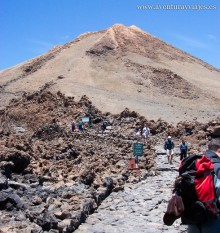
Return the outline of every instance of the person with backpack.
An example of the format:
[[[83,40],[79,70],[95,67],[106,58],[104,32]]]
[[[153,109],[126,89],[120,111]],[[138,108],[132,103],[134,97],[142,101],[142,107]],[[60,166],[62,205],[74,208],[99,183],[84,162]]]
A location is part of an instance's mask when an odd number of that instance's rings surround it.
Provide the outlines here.
[[[182,140],[182,143],[180,145],[180,160],[182,160],[182,159],[187,157],[188,147],[187,142],[186,144],[185,140]]]
[[[200,224],[190,224],[188,227],[188,233],[219,233],[220,231],[220,138],[214,138],[216,139],[212,139],[208,146],[208,150],[206,151],[204,155],[209,159],[210,159],[213,165],[213,168],[214,172],[212,175],[214,183],[214,192],[216,204],[216,210],[217,212],[215,217],[209,217],[208,215],[208,220],[206,221],[208,222],[204,221],[199,225]],[[208,187],[208,189],[207,187],[208,193],[211,188],[212,187]]]
[[[174,151],[174,143],[171,138],[171,136],[168,136],[168,137],[164,144],[164,150],[166,150],[168,161],[168,163],[172,164],[173,157]]]
[[[164,223],[169,226],[173,224],[175,220],[181,217],[182,224],[188,225],[188,233],[220,233],[220,138],[216,138],[211,140],[208,146],[208,150],[202,155],[192,155],[182,160],[179,169],[179,175],[175,181],[173,195],[168,204],[167,210],[163,218]]]
[[[78,123],[78,131],[80,134],[83,130],[83,123],[84,122],[80,121]]]

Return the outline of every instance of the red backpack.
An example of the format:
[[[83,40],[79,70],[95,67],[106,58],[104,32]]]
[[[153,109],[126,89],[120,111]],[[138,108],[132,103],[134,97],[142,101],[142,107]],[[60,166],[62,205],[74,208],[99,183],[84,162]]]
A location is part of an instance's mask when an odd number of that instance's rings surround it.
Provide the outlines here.
[[[182,198],[184,206],[184,210],[181,215],[182,223],[185,224],[199,224],[207,222],[210,219],[219,217],[218,216],[217,200],[214,183],[214,166],[211,160],[205,156],[195,155],[183,159],[181,164],[179,168],[179,177],[176,179],[174,192]]]

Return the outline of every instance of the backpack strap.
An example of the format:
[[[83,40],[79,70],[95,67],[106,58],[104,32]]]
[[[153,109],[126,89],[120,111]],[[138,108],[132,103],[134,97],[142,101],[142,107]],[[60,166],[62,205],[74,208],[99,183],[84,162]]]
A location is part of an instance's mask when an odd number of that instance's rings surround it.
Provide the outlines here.
[[[196,163],[197,159],[201,159],[203,157],[200,155],[193,155],[189,156],[183,159],[180,165],[179,170],[179,175],[183,174],[186,171],[191,171],[193,174],[196,170]]]

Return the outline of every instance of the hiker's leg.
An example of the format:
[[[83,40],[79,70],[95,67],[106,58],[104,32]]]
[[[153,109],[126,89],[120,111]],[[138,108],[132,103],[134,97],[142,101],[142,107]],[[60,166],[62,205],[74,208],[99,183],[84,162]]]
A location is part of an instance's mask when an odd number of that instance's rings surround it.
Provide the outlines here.
[[[181,151],[180,157],[180,161],[182,161],[183,157],[183,153]]]
[[[170,163],[170,152],[167,148],[167,152],[165,153],[167,153],[168,163]]]
[[[173,157],[174,153],[173,150],[170,150],[171,156],[170,160],[170,164],[172,164]]]
[[[173,155],[171,155],[170,164],[172,164],[173,159]]]

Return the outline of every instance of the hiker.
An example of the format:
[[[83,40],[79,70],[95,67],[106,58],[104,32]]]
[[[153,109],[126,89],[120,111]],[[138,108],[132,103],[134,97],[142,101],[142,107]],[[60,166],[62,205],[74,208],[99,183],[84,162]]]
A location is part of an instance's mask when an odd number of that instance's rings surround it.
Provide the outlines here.
[[[76,128],[75,122],[73,120],[71,126],[71,131],[74,132]]]
[[[140,131],[141,136],[143,136],[144,130],[144,123],[142,123],[139,129]]]
[[[164,223],[169,226],[173,224],[175,220],[181,217],[182,224],[188,225],[188,233],[219,233],[220,225],[220,137],[212,139],[208,146],[208,150],[202,155],[194,155],[187,157],[180,162],[179,172],[179,176],[176,178],[172,197],[168,203],[167,210],[163,218]]]
[[[218,138],[216,138],[212,139],[208,146],[208,150],[206,151],[204,155],[208,158],[212,160],[212,162],[214,165],[214,170],[215,174],[214,175],[215,191],[217,199],[218,213],[219,214],[220,214],[220,137]],[[220,231],[220,215],[218,215],[219,216],[215,219],[211,219],[208,223],[201,224],[200,226],[194,225],[189,225],[188,228],[188,233],[219,233]]]
[[[78,129],[79,133],[83,131],[83,123],[84,122],[80,121],[78,123]]]
[[[168,161],[168,163],[172,164],[173,156],[174,152],[173,148],[174,150],[174,143],[171,138],[171,136],[168,136],[167,140],[165,141],[164,148],[166,150]]]
[[[141,130],[139,128],[135,133],[136,138],[139,138],[137,139],[141,138]]]
[[[101,126],[102,133],[104,133],[106,129],[107,125],[107,122],[105,121],[104,120]]]
[[[143,129],[143,134],[142,135],[144,136],[145,140],[146,141],[150,134],[150,130],[145,124],[145,127]]]
[[[83,129],[86,130],[89,128],[89,124],[86,122],[84,122],[83,125]]]
[[[91,114],[89,117],[89,121],[88,124],[90,128],[92,125]]]
[[[141,132],[140,127],[138,124],[137,127],[136,125],[134,132],[135,130],[135,135],[138,136],[140,135],[140,130]]]
[[[135,128],[134,132],[135,130],[135,134],[139,131],[139,127],[135,127]]]
[[[180,161],[182,161],[182,159],[187,157],[188,147],[187,142],[186,144],[185,140],[182,140],[182,143],[180,145]]]

